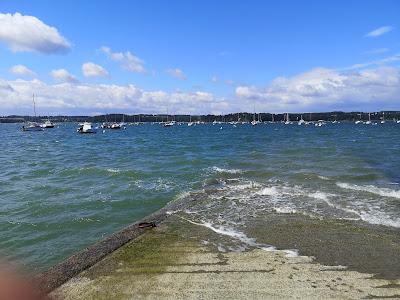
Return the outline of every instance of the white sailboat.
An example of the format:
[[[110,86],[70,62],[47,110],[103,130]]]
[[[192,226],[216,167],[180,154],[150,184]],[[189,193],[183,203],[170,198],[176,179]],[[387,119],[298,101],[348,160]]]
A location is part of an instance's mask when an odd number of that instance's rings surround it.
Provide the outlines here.
[[[362,115],[361,113],[359,114],[358,114],[360,118],[359,120],[355,121],[355,124],[359,124],[363,123],[361,119]]]
[[[126,125],[127,125],[125,121],[125,114],[123,114],[122,118],[122,122],[119,123],[120,127],[121,128],[126,129]]]
[[[168,110],[167,112],[167,119],[163,126],[166,127],[171,127],[175,125],[175,121],[169,121],[168,118]]]
[[[43,128],[36,122],[27,122],[22,126],[22,130],[25,131],[43,131]],[[36,113],[35,98],[33,93],[33,99],[32,97],[33,103],[33,105],[35,118],[36,120]]]
[[[194,124],[191,119],[191,115],[190,114],[189,119],[188,126],[193,126]]]
[[[385,118],[385,112],[381,113],[383,114],[382,118],[381,123],[382,124],[386,123]]]
[[[285,120],[284,124],[287,125],[291,124],[289,117],[289,113],[286,113],[286,122]]]
[[[259,121],[256,120],[255,106],[254,106],[253,121],[252,119],[251,125],[254,126],[259,124]]]
[[[305,119],[304,121],[302,114],[301,117],[299,121],[298,120],[298,125],[302,125],[305,124]]]
[[[370,125],[372,123],[371,120],[371,115],[372,114],[368,113],[368,121],[365,122],[365,124]]]
[[[116,115],[114,115],[115,119],[113,123],[109,126],[109,129],[114,129],[114,130],[123,128],[121,127],[121,123],[117,122],[116,119]]]

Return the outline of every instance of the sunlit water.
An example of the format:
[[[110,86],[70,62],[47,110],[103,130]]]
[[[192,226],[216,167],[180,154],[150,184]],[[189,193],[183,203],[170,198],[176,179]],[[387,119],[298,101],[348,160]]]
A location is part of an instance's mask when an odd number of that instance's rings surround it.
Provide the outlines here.
[[[250,218],[270,212],[283,214],[298,213],[313,217],[347,219],[400,228],[400,124],[390,123],[374,126],[341,123],[320,127],[276,124],[248,125],[208,125],[163,127],[159,125],[128,126],[126,130],[101,132],[94,135],[80,135],[75,132],[76,124],[60,124],[58,128],[37,132],[21,132],[18,124],[0,124],[0,131],[0,247],[3,255],[22,260],[31,266],[42,269],[60,261],[80,249],[166,205],[171,199],[197,197],[199,201],[185,212],[190,221],[207,226],[223,235],[240,234]],[[238,237],[256,242],[243,235]]]

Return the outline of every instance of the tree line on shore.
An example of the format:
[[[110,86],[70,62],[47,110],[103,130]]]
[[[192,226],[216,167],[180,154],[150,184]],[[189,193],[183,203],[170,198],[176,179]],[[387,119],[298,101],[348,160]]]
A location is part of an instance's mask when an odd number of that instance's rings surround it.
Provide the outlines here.
[[[229,122],[234,121],[249,122],[255,119],[261,121],[273,121],[277,122],[284,121],[286,117],[286,113],[279,113],[275,114],[271,113],[253,113],[241,112],[239,113],[233,113],[222,115],[197,115],[179,114],[175,115],[159,114],[110,114],[91,116],[68,116],[64,115],[52,116],[25,116],[13,115],[0,117],[0,123],[15,123],[29,121],[33,121],[38,122],[42,120],[50,118],[54,122],[82,122],[86,121],[98,123],[107,122],[164,122],[173,120],[179,122],[195,122],[199,121],[204,122],[214,122],[212,121]],[[400,111],[384,111],[367,113],[365,112],[345,112],[336,111],[332,112],[294,113],[289,113],[289,120],[296,121],[302,118],[306,121],[316,121],[320,120],[329,121],[345,121],[368,120],[370,114],[371,120],[381,120],[383,117],[388,120],[395,119],[400,119]]]

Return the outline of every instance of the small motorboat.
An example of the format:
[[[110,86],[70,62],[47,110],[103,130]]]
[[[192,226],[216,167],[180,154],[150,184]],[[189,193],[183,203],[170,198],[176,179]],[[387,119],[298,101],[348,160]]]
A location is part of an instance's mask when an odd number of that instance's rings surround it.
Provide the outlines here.
[[[121,123],[112,123],[110,127],[108,128],[113,129],[121,129],[122,128]]]
[[[174,121],[170,121],[170,122],[163,123],[165,124],[162,126],[167,127],[171,127],[175,125],[175,122]]]
[[[53,128],[55,127],[54,123],[52,123],[49,119],[47,120],[42,124],[40,126],[43,128]]]
[[[22,131],[43,131],[43,128],[38,123],[34,122],[30,122],[26,123],[26,124],[22,126]]]
[[[255,126],[259,124],[259,121],[253,120],[251,123],[252,126]]]
[[[78,133],[85,134],[92,134],[96,133],[97,130],[94,128],[93,128],[91,123],[89,122],[85,122],[80,124],[79,123],[79,128],[77,130]]]

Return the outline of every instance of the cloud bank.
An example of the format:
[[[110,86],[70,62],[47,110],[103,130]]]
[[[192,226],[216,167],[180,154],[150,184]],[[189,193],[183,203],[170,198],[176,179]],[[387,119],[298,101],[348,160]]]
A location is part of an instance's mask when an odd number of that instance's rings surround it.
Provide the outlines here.
[[[379,68],[345,72],[329,69],[317,68],[290,78],[282,77],[277,78],[264,87],[246,86],[240,86],[236,88],[236,96],[244,101],[257,103],[257,107],[262,110],[283,112],[287,111],[328,110],[367,110],[373,107],[376,109],[391,108],[399,108],[400,100],[400,72],[398,68],[390,67],[379,67]]]
[[[89,84],[78,82],[74,76],[64,69],[54,70],[51,74],[61,83],[49,84],[37,79],[27,80],[10,80],[0,79],[0,115],[25,112],[31,113],[31,96],[33,92],[37,95],[38,107],[45,111],[54,114],[91,114],[111,112],[138,113],[166,113],[167,109],[172,113],[189,113],[194,114],[215,113],[215,114],[242,111],[252,112],[254,105],[257,111],[270,112],[297,112],[342,110],[346,111],[391,110],[399,109],[400,99],[400,69],[395,67],[387,67],[383,66],[369,69],[341,71],[323,68],[316,68],[292,77],[279,77],[264,86],[239,85],[235,89],[235,93],[228,98],[218,96],[211,93],[199,91],[189,92],[167,92],[162,90],[148,91],[133,84],[124,85],[110,84]]]
[[[167,109],[171,113],[207,113],[211,111],[220,112],[222,108],[228,107],[226,101],[222,98],[218,98],[209,93],[196,91],[184,93],[176,92],[170,93],[163,91],[146,91],[132,84],[125,85],[105,84],[89,84],[65,82],[56,84],[48,84],[37,79],[29,80],[23,80],[20,79],[12,81],[0,80],[0,115],[9,114],[16,112],[21,113],[32,113],[32,103],[31,101],[32,93],[35,93],[38,111],[55,114],[93,114],[110,112],[141,113],[166,113]]]

